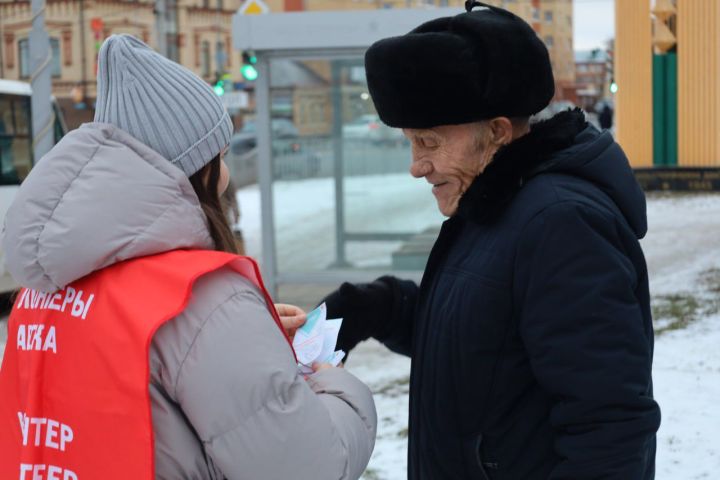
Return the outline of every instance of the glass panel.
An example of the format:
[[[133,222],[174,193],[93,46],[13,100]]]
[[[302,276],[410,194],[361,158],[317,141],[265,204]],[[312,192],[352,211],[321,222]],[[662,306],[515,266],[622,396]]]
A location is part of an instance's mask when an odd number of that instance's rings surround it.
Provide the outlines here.
[[[210,77],[210,45],[208,41],[203,41],[201,45],[201,73],[203,77]]]
[[[30,68],[29,39],[23,39],[18,42],[19,60],[20,78],[26,78],[30,76]]]
[[[225,43],[220,41],[216,43],[216,71],[220,74],[225,72],[227,56],[225,52]]]
[[[56,78],[61,76],[61,68],[60,45],[58,38],[51,38],[50,41],[51,54],[52,56],[51,67],[52,77],[56,77]]]
[[[442,221],[427,181],[412,178],[408,172],[411,160],[410,146],[400,130],[388,127],[381,122],[368,92],[362,57],[345,60],[305,60],[277,59],[270,62],[271,86],[271,144],[278,273],[320,272],[341,268],[382,270],[405,269],[421,269]]]
[[[30,99],[22,97],[2,96],[0,100],[0,185],[6,185],[19,184],[28,174],[32,165],[32,159],[31,138],[29,134]]]
[[[14,126],[16,134],[30,136],[32,127],[30,119],[31,117],[31,105],[29,97],[16,97],[12,102],[14,106],[13,110],[14,112]]]

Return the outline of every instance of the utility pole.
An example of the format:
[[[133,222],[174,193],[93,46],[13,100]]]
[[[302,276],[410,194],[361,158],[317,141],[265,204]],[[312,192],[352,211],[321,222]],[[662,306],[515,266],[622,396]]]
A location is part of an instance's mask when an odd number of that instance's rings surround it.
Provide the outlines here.
[[[31,0],[32,16],[32,29],[30,33],[30,57],[32,96],[31,102],[33,141],[33,148],[35,161],[39,161],[54,145],[53,125],[55,120],[51,105],[51,62],[52,58],[50,48],[49,37],[45,28],[45,0]]]
[[[86,56],[87,47],[85,31],[87,26],[85,20],[85,5],[84,0],[79,0],[79,26],[81,45],[80,52],[81,50],[81,80],[82,102],[87,104],[87,54]]]
[[[5,46],[4,33],[4,24],[3,19],[4,15],[0,12],[0,78],[4,78],[5,74],[4,73],[4,50]]]
[[[155,0],[156,30],[157,51],[165,57],[169,57],[169,54],[167,46],[167,9],[166,0]]]
[[[216,11],[216,40],[215,44],[216,62],[216,76],[222,79],[225,72],[225,59],[224,48],[220,46],[225,44],[221,40],[220,24],[222,26],[222,0],[217,0]]]

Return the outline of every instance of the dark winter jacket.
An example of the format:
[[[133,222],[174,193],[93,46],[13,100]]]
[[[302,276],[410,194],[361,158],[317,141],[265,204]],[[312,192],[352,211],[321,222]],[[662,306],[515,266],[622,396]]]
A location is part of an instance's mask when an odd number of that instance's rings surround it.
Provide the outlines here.
[[[610,135],[588,126],[581,111],[567,111],[533,127],[529,134],[504,147],[463,196],[457,214],[445,222],[430,257],[421,286],[387,276],[367,285],[345,285],[328,297],[329,314],[345,317],[339,348],[347,350],[373,335],[392,349],[412,357],[408,475],[411,480],[471,479],[528,480],[566,479],[645,480],[654,478],[655,434],[660,422],[659,408],[652,396],[651,372],[653,339],[646,264],[638,240],[647,233],[645,199],[623,152]]]

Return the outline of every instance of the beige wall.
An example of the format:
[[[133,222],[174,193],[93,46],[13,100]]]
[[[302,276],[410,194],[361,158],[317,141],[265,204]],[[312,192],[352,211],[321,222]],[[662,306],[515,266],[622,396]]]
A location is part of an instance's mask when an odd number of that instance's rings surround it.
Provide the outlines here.
[[[653,166],[652,71],[652,48],[650,6],[649,0],[628,1],[616,2],[615,10],[616,22],[616,31],[614,57],[615,78],[618,85],[618,91],[616,95],[616,129],[618,142],[625,151],[633,167],[642,167]]]
[[[573,9],[571,0],[540,1],[540,16],[541,28],[540,35],[547,44],[547,38],[552,38],[552,46],[548,46],[554,70],[556,80],[565,84],[571,84],[575,82],[573,35]],[[546,13],[552,15],[552,21],[546,20]]]
[[[720,166],[720,3],[716,0],[679,0],[677,6],[678,85],[678,161],[681,166]]]

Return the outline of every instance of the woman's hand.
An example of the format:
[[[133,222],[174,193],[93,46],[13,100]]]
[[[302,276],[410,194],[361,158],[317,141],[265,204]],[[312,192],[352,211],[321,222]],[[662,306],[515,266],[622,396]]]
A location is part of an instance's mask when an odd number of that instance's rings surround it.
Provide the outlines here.
[[[296,306],[287,304],[274,304],[280,318],[281,323],[291,341],[293,341],[296,330],[305,324],[307,316],[305,311]]]
[[[340,364],[336,367],[329,363],[323,363],[315,362],[317,363],[313,363],[312,368],[314,372],[315,373],[320,372],[319,371],[328,369],[337,368],[343,368],[343,364],[342,363]]]

